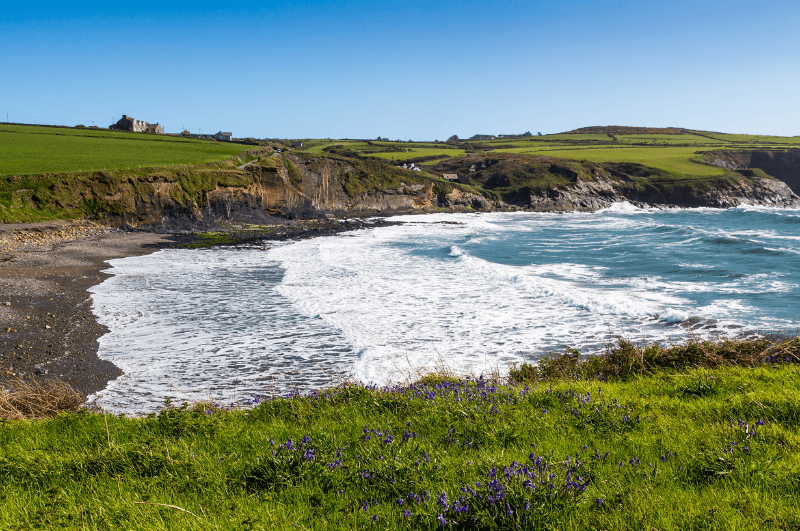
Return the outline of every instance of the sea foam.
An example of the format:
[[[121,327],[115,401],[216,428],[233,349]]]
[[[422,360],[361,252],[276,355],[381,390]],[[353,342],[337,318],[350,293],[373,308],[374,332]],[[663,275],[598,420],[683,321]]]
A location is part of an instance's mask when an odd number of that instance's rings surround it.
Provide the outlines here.
[[[394,218],[401,224],[294,242],[208,250],[167,250],[147,256],[110,261],[112,277],[93,289],[94,312],[111,331],[100,339],[100,356],[117,364],[126,373],[94,397],[108,409],[135,412],[155,410],[167,396],[176,401],[209,398],[228,402],[255,395],[325,387],[346,374],[368,383],[383,384],[413,378],[422,369],[443,365],[457,372],[485,373],[571,346],[591,352],[620,337],[666,341],[685,339],[688,325],[705,327],[692,332],[722,337],[748,330],[792,330],[800,324],[791,305],[800,291],[800,259],[797,255],[800,224],[774,228],[777,218],[795,215],[796,211],[755,209],[663,211],[623,206],[592,214],[534,214],[528,213],[440,214]],[[778,248],[787,250],[779,258],[768,253]]]

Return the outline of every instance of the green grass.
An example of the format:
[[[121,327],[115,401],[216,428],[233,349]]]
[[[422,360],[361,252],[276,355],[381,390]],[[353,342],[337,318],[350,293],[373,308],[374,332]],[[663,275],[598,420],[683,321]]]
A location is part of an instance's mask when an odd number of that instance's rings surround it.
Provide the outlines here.
[[[725,173],[724,169],[693,161],[700,160],[695,147],[607,147],[603,146],[592,148],[573,148],[526,150],[501,150],[505,152],[511,152],[563,158],[575,160],[586,160],[596,163],[619,162],[633,162],[679,174],[697,176],[719,176]]]
[[[745,135],[716,133],[706,133],[707,137],[727,142],[731,142],[753,144],[776,144],[795,145],[792,147],[800,147],[800,136],[788,137],[781,137],[765,135]]]
[[[694,134],[667,135],[651,134],[649,135],[621,135],[617,136],[618,142],[626,144],[642,144],[655,145],[690,144],[694,145],[699,144],[705,145],[714,144],[714,140],[707,137]],[[721,140],[715,144],[722,144]]]
[[[620,377],[587,374],[512,383],[430,377],[411,386],[382,389],[351,387],[286,398],[251,397],[253,410],[228,411],[225,405],[171,408],[145,418],[125,418],[85,412],[60,415],[50,420],[0,422],[0,526],[4,529],[314,529],[440,529],[439,514],[454,529],[720,529],[791,529],[800,525],[800,378],[797,363],[784,363],[782,355],[749,365],[672,369],[664,364],[648,372],[630,371]]]
[[[492,153],[511,153],[555,157],[579,161],[585,160],[596,163],[620,162],[633,162],[687,177],[717,177],[725,174],[725,170],[704,164],[697,152],[724,148],[752,149],[800,147],[800,137],[774,137],[751,135],[733,135],[684,130],[677,130],[670,134],[657,132],[664,130],[652,129],[645,133],[641,132],[646,128],[629,128],[625,135],[614,131],[613,136],[599,132],[583,133],[564,133],[531,137],[522,139],[502,139],[479,141],[463,141],[455,146],[456,150],[447,150],[445,145],[396,142],[379,142],[387,150],[393,147],[403,152],[376,152],[372,145],[367,150],[357,143],[348,144],[347,148],[363,155],[398,161],[441,155],[457,156],[472,149]],[[426,162],[428,166],[441,162],[437,159],[434,163]]]
[[[0,175],[23,175],[105,170],[213,162],[230,158],[250,148],[241,145],[189,139],[168,136],[81,129],[22,126],[0,124]]]
[[[373,157],[391,161],[392,160],[400,162],[411,159],[415,159],[423,157],[439,156],[446,155],[452,157],[462,155],[466,152],[460,149],[435,147],[410,147],[408,151],[396,152],[381,152],[372,154]]]

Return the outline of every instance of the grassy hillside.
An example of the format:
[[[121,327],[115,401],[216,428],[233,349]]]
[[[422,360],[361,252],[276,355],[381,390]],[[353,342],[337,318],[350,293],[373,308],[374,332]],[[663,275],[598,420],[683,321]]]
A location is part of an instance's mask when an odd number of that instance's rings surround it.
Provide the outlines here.
[[[683,529],[793,529],[800,526],[800,378],[797,364],[800,341],[772,345],[765,341],[642,348],[623,343],[606,355],[581,363],[574,350],[544,363],[536,370],[527,366],[513,372],[514,381],[431,377],[408,386],[380,389],[348,387],[283,398],[251,397],[243,401],[253,409],[235,410],[221,403],[167,409],[146,418],[125,418],[92,413],[63,413],[49,420],[0,422],[0,526],[4,529],[213,529],[217,530],[468,529],[486,530]]]
[[[349,165],[353,170],[343,176],[344,191],[352,197],[397,188],[401,182],[438,181],[433,192],[448,192],[455,187],[520,206],[528,205],[532,193],[539,195],[550,188],[568,188],[580,181],[591,182],[598,173],[611,175],[633,199],[644,201],[672,201],[671,190],[679,190],[677,202],[687,194],[705,193],[713,188],[734,189],[740,181],[766,174],[756,172],[742,173],[710,164],[711,152],[755,150],[774,152],[800,149],[800,137],[768,137],[724,134],[682,129],[659,129],[624,127],[594,127],[552,135],[455,142],[403,142],[356,140],[304,139],[302,144],[284,141],[284,162],[293,184],[299,185],[303,179],[285,153],[316,160],[311,166],[319,165],[323,159],[337,159],[339,168]],[[129,213],[134,199],[153,196],[157,183],[181,183],[181,187],[169,189],[173,199],[201,204],[203,192],[220,185],[247,186],[248,176],[236,170],[233,157],[242,162],[244,147],[239,145],[144,134],[87,129],[0,125],[0,222],[31,221],[111,214]],[[469,186],[439,182],[445,172],[469,177]],[[423,170],[415,174],[395,167],[413,162]],[[469,171],[472,164],[482,165],[502,161],[492,169]],[[221,173],[207,168],[208,164],[220,164]]]
[[[431,167],[450,158],[475,153],[506,153],[552,157],[597,163],[637,163],[683,177],[714,178],[726,174],[725,170],[705,164],[699,152],[717,149],[777,149],[800,148],[800,137],[784,137],[724,134],[675,128],[667,129],[613,126],[584,128],[572,132],[530,137],[472,141],[466,140],[453,144],[425,142],[405,142],[334,140],[304,141],[304,149],[315,151],[345,149],[360,155],[399,163],[409,161],[417,162],[424,167]]]
[[[150,134],[87,129],[23,126],[0,124],[0,176],[93,171],[168,165],[205,163],[227,159],[250,148],[241,145]]]

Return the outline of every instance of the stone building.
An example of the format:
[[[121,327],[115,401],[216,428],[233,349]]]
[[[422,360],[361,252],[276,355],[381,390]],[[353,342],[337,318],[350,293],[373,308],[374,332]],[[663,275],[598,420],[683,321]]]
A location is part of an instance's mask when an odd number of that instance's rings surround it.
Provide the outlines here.
[[[124,115],[117,123],[110,126],[108,129],[137,132],[145,132],[157,134],[163,134],[163,128],[159,123],[151,124],[147,122],[136,119],[127,115]]]

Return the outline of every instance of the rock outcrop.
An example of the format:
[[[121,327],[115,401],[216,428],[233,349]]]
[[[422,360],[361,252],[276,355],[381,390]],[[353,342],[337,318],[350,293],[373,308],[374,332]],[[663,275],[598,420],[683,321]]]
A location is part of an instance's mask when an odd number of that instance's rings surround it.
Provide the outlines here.
[[[800,195],[800,150],[791,149],[789,150],[773,150],[714,151],[705,153],[705,157],[708,162],[717,166],[735,170],[752,169],[759,169],[771,176],[782,181],[796,194]]]

